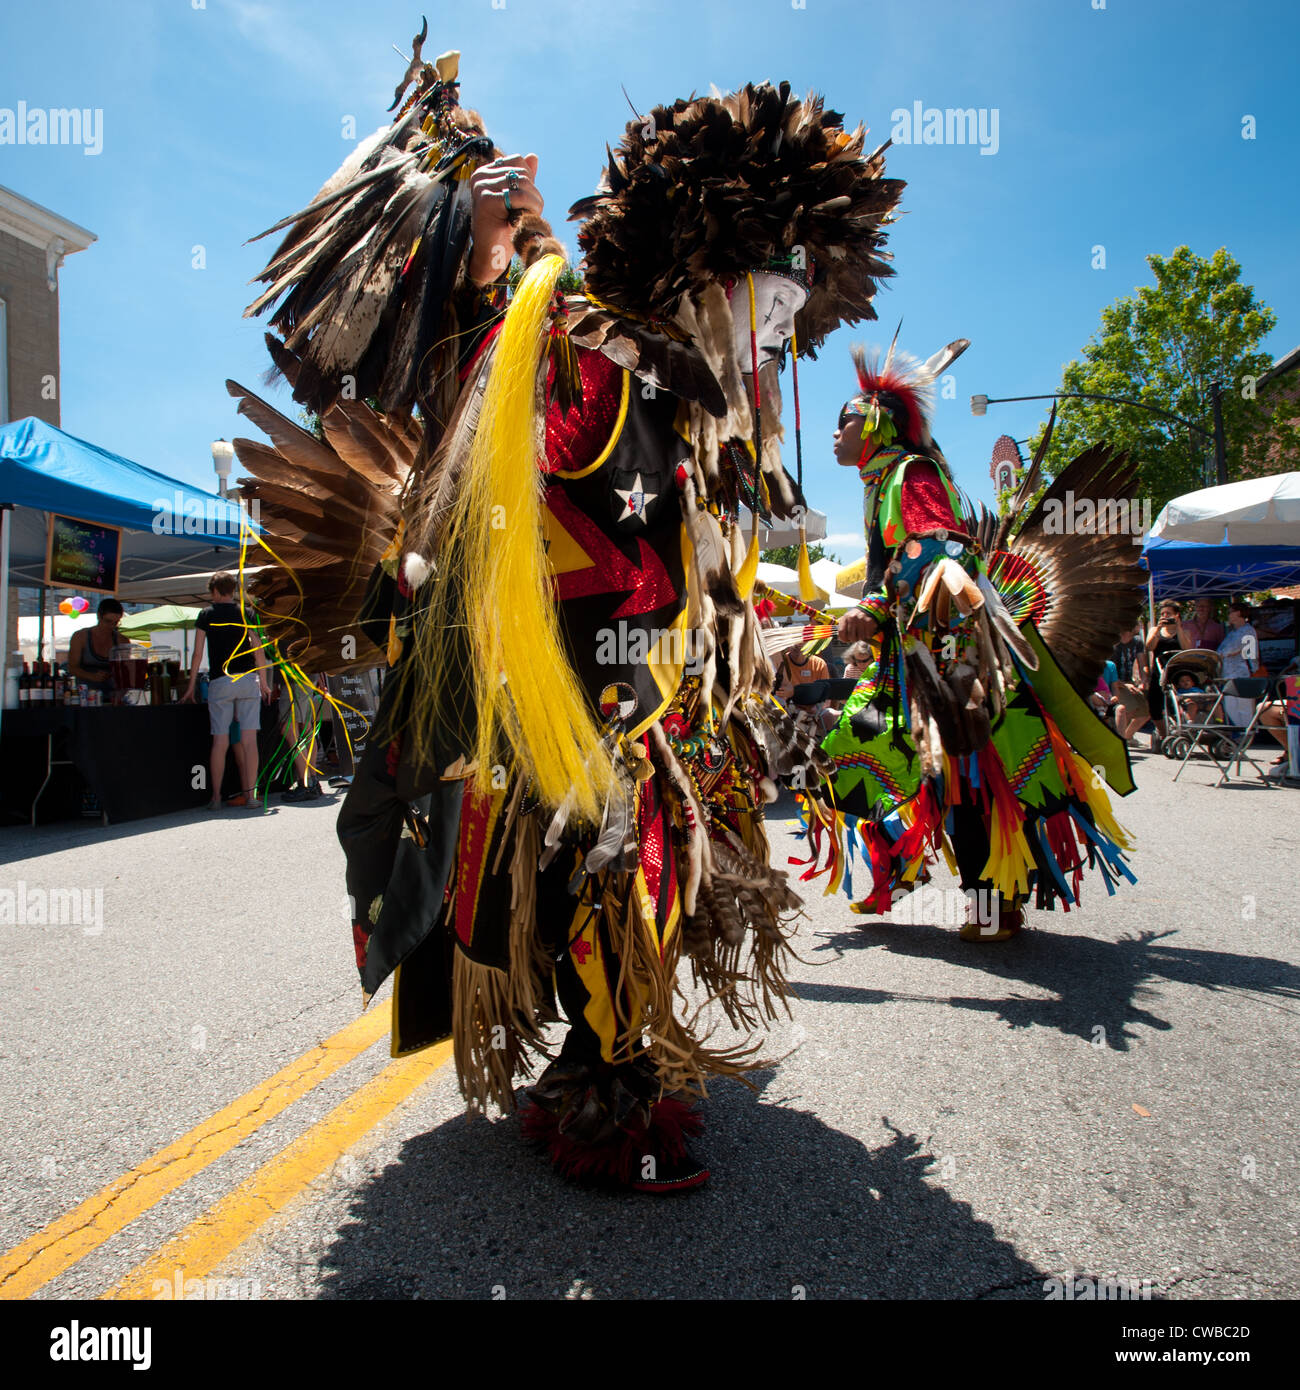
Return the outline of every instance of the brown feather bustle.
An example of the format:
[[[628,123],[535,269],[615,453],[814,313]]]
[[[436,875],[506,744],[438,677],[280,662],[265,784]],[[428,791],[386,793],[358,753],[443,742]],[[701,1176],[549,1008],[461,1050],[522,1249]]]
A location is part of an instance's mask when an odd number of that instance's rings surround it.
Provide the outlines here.
[[[420,430],[415,420],[394,421],[378,414],[364,402],[338,400],[319,418],[323,439],[307,431],[240,384],[229,380],[226,387],[242,414],[269,436],[270,444],[239,437],[233,443],[241,466],[249,475],[238,484],[241,495],[257,503],[265,541],[280,563],[263,569],[252,586],[272,638],[306,671],[338,672],[372,667],[384,660],[356,622],[364,585],[400,521],[400,499],[420,447]],[[268,346],[281,372],[292,385],[300,370],[296,357],[268,334]],[[344,658],[342,637],[355,638],[355,655]]]
[[[863,156],[865,129],[845,131],[840,114],[825,110],[821,97],[795,98],[788,83],[775,87],[765,82],[726,96],[677,100],[629,123],[596,193],[572,206],[570,218],[585,219],[579,234],[589,288],[597,297],[646,320],[672,322],[686,297],[710,281],[735,280],[801,247],[814,273],[810,297],[795,321],[802,350],[811,354],[838,325],[876,317],[871,302],[879,281],[892,273],[883,243],[904,183],[884,177],[884,148]]]
[[[1024,522],[1010,547],[1012,553],[1034,564],[1050,597],[1038,631],[1075,690],[1089,696],[1122,630],[1135,625],[1142,611],[1145,573],[1138,563],[1141,539],[1130,527],[1057,525],[1069,504],[1090,503],[1110,520],[1122,506],[1130,522],[1139,480],[1136,462],[1104,445],[1093,446],[1075,458],[1057,477]]]

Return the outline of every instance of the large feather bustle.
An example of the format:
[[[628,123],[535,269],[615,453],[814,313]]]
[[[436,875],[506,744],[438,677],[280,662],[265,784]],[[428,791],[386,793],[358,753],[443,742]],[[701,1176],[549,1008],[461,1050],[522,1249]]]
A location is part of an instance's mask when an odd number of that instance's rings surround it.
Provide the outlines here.
[[[1025,519],[1008,550],[1033,566],[1047,592],[1047,607],[1038,624],[1039,633],[1074,688],[1084,695],[1090,694],[1122,630],[1135,625],[1141,613],[1145,574],[1138,562],[1142,537],[1131,526],[1133,505],[1137,502],[1138,474],[1136,462],[1101,443],[1080,453],[1059,475]],[[1074,526],[1070,518],[1071,505],[1089,504],[1111,519],[1123,508],[1130,525],[1111,528]]]
[[[672,321],[686,295],[710,280],[735,280],[798,247],[812,261],[812,292],[797,319],[798,341],[811,353],[837,325],[875,317],[871,302],[879,280],[892,273],[882,244],[904,184],[884,177],[884,146],[865,156],[863,127],[848,133],[839,114],[825,110],[821,97],[795,98],[788,83],[776,87],[763,83],[726,96],[694,98],[655,108],[629,123],[595,194],[574,204],[569,216],[585,220],[579,236],[591,289],[601,299],[648,320]]]
[[[390,421],[361,401],[337,401],[320,419],[323,440],[308,432],[245,387],[228,380],[226,389],[239,403],[238,411],[269,436],[270,444],[239,437],[233,443],[246,477],[238,485],[242,496],[256,502],[265,540],[281,565],[266,566],[252,585],[271,635],[304,670],[334,672],[371,667],[382,660],[356,621],[364,586],[400,520],[400,498],[420,447],[419,428],[412,420]],[[268,345],[278,366],[292,384],[298,373],[297,358],[268,334]],[[355,654],[345,657],[344,636],[354,638]]]

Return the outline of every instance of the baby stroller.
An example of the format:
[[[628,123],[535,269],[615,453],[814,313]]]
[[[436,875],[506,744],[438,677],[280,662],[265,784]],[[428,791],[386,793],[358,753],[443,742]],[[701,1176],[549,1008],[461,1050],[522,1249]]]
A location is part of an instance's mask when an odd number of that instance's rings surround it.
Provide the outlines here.
[[[1193,649],[1171,653],[1163,665],[1157,664],[1165,704],[1167,733],[1161,750],[1169,759],[1182,760],[1186,758],[1197,736],[1201,735],[1200,746],[1212,755],[1227,756],[1235,747],[1232,731],[1224,722],[1218,691],[1210,687],[1220,676],[1222,660],[1216,651]],[[1178,688],[1178,679],[1190,674],[1199,690],[1196,706],[1186,706]]]

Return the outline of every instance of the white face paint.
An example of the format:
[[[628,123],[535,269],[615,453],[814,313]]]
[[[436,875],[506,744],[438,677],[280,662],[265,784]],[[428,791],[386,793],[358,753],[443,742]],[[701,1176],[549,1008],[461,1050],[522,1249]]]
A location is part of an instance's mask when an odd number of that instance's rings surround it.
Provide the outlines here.
[[[756,271],[753,275],[757,350],[759,365],[777,359],[794,332],[795,316],[808,299],[807,290],[782,275]],[[749,291],[747,282],[741,279],[734,287],[731,295],[734,329],[734,343],[738,363],[742,372],[749,374],[753,368],[750,335]]]

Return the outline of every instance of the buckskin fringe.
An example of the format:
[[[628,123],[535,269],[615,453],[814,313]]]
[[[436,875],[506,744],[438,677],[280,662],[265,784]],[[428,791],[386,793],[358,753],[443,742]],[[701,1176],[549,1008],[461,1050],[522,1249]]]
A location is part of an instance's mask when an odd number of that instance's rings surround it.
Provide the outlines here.
[[[466,1101],[469,1114],[485,1110],[490,1102],[506,1113],[514,1110],[514,1078],[529,1078],[532,1074],[526,1044],[544,1052],[534,1019],[524,1017],[513,1007],[512,984],[505,971],[474,961],[461,949],[454,951],[452,988],[454,1055],[461,1092]]]
[[[540,851],[540,829],[535,814],[519,816],[514,825],[514,847],[511,861],[512,893],[509,937],[510,959],[510,1004],[513,1016],[520,1020],[533,1020],[544,1014],[552,1014],[546,995],[546,985],[555,967],[540,936],[536,915],[537,868]]]

